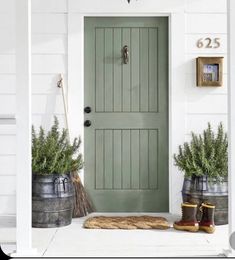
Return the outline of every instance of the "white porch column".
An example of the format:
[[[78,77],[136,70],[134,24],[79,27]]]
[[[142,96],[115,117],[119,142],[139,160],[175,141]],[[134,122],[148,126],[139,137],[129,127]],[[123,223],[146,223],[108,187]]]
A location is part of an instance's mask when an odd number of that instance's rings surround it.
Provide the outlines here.
[[[36,251],[32,250],[31,223],[31,196],[32,198],[31,189],[31,113],[31,0],[22,0],[18,1],[15,1],[15,6],[16,22],[15,26],[16,32],[16,89],[17,109],[16,114],[17,136],[17,142],[16,146],[17,160],[16,175],[17,173],[16,196],[16,220],[17,224],[16,231],[16,238],[17,248],[13,256],[27,256],[34,255]]]
[[[228,123],[229,145],[229,237],[235,230],[235,32],[234,28],[235,24],[235,0],[228,0],[228,52],[229,56],[228,63],[228,77],[229,81],[228,88]],[[235,250],[231,248],[232,252],[232,255],[235,256]],[[234,240],[234,247],[235,245],[235,238]]]

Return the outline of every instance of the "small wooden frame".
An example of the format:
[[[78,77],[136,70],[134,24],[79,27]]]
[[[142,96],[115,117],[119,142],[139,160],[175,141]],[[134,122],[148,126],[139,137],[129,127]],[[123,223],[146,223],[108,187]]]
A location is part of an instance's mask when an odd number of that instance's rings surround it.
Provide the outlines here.
[[[222,86],[223,82],[223,57],[198,57],[197,60],[197,86],[208,87],[218,87]]]

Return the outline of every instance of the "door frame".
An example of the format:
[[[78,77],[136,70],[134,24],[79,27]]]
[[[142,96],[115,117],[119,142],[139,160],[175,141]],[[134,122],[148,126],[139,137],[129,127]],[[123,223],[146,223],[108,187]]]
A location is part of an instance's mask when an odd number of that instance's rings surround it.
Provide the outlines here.
[[[176,214],[180,213],[181,192],[183,176],[174,165],[173,155],[178,149],[178,145],[185,141],[185,117],[186,113],[185,90],[185,30],[184,32],[185,24],[183,6],[184,0],[166,0],[164,4],[157,0],[145,0],[133,1],[133,7],[126,2],[121,3],[114,10],[116,3],[113,6],[110,0],[100,0],[98,7],[95,0],[89,0],[85,1],[79,0],[69,0],[68,3],[68,93],[68,115],[71,137],[75,137],[79,134],[84,141],[84,138],[84,79],[84,17],[88,16],[93,17],[129,17],[133,16],[144,17],[168,17],[168,44],[169,48],[168,75],[169,79],[168,94],[168,117],[169,145],[168,149],[169,153],[169,213]],[[152,13],[155,5],[158,12]],[[84,155],[84,147],[82,144],[81,151]],[[81,175],[82,181],[84,175],[82,170]],[[148,6],[144,2],[150,2]]]

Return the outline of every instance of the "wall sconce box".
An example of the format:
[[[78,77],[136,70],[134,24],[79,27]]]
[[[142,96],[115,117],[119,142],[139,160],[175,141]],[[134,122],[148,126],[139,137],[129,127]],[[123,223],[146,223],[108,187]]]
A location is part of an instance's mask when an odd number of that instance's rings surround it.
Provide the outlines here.
[[[217,87],[222,86],[223,82],[223,57],[198,57],[196,61],[197,61],[197,86],[213,87]]]

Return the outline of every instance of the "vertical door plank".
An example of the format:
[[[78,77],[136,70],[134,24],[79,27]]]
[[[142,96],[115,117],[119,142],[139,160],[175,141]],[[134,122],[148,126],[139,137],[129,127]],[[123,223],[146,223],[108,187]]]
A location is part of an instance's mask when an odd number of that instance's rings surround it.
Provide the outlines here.
[[[114,28],[114,39],[113,43],[114,53],[114,76],[114,101],[113,99],[114,105],[113,103],[114,108],[114,112],[121,112],[122,110],[122,82],[121,78],[122,74],[122,36],[121,29],[119,28]]]
[[[130,92],[131,84],[130,79],[131,81],[130,72],[130,65],[131,61],[130,58],[128,64],[124,64],[123,62],[123,82],[122,80],[123,88],[123,112],[130,112],[130,107],[131,107],[130,103],[131,99],[130,100],[131,95]],[[131,51],[130,48],[130,29],[128,28],[123,28],[122,31],[122,48],[126,45],[128,46],[129,52],[129,56]]]
[[[130,130],[122,130],[122,171],[123,189],[130,189],[131,178],[130,171],[131,171],[130,166],[130,156],[131,158],[130,151]]]
[[[158,131],[156,130],[149,130],[149,183],[150,189],[156,189],[158,185]]]
[[[158,61],[158,55],[157,36],[158,38],[157,32],[157,28],[149,28],[149,111],[152,112],[157,112],[158,110],[158,106],[157,108],[158,102],[158,69],[157,65]]]
[[[113,151],[114,169],[113,167],[114,173],[113,177],[114,179],[114,189],[121,189],[122,187],[122,145],[121,130],[114,130],[113,135]]]
[[[143,189],[147,189],[149,185],[149,179],[148,172],[149,174],[148,163],[148,130],[140,130],[140,188]]]
[[[148,112],[148,103],[149,89],[148,91],[149,85],[149,58],[149,45],[148,28],[140,28],[140,111],[143,112]]]
[[[139,47],[140,49],[139,43],[140,35],[139,28],[132,28],[131,31],[131,46],[130,50],[131,68],[131,111],[134,112],[139,112],[140,110],[140,85],[139,78],[140,80],[139,74],[140,70],[139,65],[140,61],[139,60],[140,58],[139,53],[140,55]]]
[[[95,133],[95,184],[96,182],[95,188],[98,189],[103,189],[104,187],[104,130],[96,130]]]
[[[97,28],[96,30],[96,34],[95,38],[96,42],[96,52],[95,56],[96,70],[95,72],[96,76],[95,90],[96,96],[95,100],[96,104],[96,112],[104,112],[104,29],[102,28]]]
[[[139,169],[140,163],[139,165],[140,160],[139,155],[140,157],[140,153],[139,148],[140,150],[139,143],[139,130],[131,130],[131,188],[134,189],[139,189],[140,187],[140,179],[139,181],[140,173],[140,167]]]
[[[104,151],[105,159],[105,173],[104,171],[105,178],[104,176],[105,182],[105,189],[112,189],[113,185],[113,148],[113,144],[112,139],[113,141],[112,134],[112,130],[105,130],[105,134],[104,138],[105,138],[104,142],[105,146],[105,153]]]
[[[111,28],[106,28],[105,31],[105,40],[104,44],[105,48],[105,61],[104,59],[105,67],[104,79],[105,83],[104,82],[105,95],[104,99],[105,101],[105,112],[112,112],[113,110],[113,29]]]

